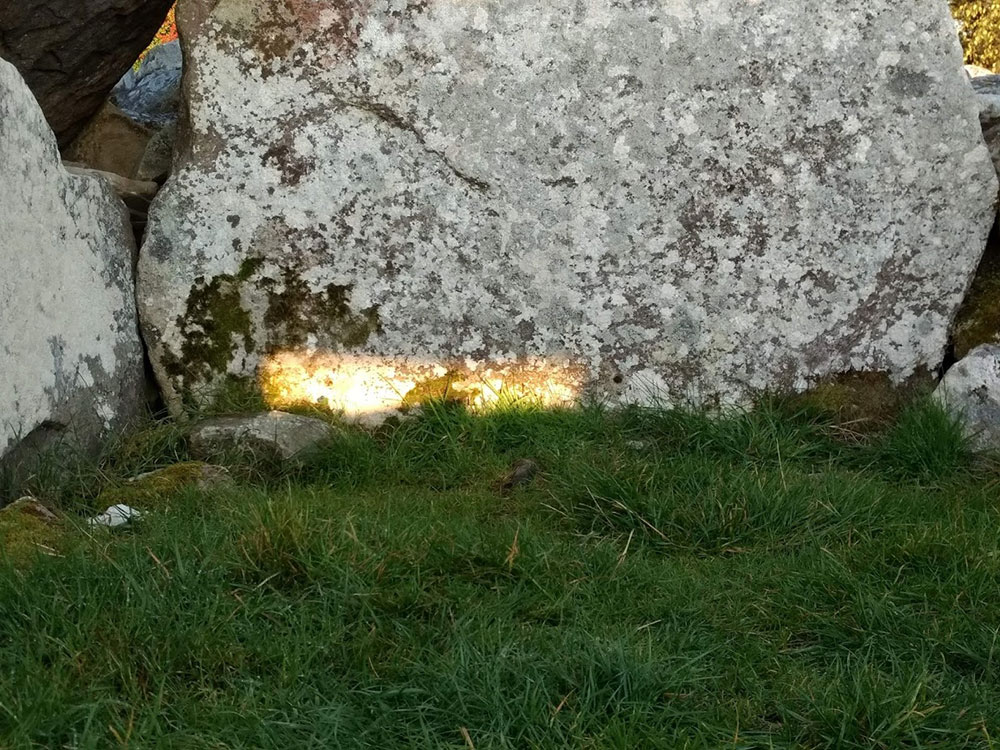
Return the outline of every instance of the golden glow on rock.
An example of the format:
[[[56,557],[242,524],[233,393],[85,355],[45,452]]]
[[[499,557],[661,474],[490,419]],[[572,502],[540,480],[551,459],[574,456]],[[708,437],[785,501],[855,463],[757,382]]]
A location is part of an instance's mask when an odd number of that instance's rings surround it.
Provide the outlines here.
[[[462,401],[472,407],[482,409],[499,404],[523,400],[546,406],[570,405],[578,399],[583,381],[584,369],[571,363],[537,359],[486,365],[470,363],[458,368],[412,360],[353,355],[309,354],[294,352],[283,352],[269,356],[261,365],[259,377],[263,396],[270,407],[278,409],[304,405],[318,406],[343,413],[348,418],[364,420],[379,419],[432,398],[444,398]]]

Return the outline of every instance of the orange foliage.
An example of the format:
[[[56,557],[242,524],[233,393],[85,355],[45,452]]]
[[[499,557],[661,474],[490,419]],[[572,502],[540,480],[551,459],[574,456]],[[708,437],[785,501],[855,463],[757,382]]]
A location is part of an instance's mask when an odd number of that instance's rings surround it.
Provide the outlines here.
[[[137,67],[149,52],[156,47],[174,40],[178,38],[175,16],[175,7],[172,7],[167,16],[163,24],[146,50],[142,53],[136,63]]]

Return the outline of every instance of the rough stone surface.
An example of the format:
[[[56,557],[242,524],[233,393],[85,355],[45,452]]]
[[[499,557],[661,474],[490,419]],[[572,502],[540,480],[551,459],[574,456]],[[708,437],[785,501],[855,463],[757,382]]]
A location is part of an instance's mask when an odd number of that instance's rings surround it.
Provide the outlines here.
[[[990,76],[994,75],[991,70],[977,65],[968,64],[964,66],[965,70],[969,77],[973,79],[984,76]]]
[[[178,129],[176,125],[169,125],[160,129],[150,140],[137,169],[135,177],[141,180],[156,180],[162,182],[166,180],[172,170],[173,151]]]
[[[24,496],[3,508],[0,512],[13,514],[20,513],[37,518],[43,521],[51,523],[57,523],[59,519],[57,515],[38,500],[30,496]]]
[[[133,120],[147,126],[157,128],[176,123],[181,103],[180,90],[183,59],[179,41],[175,41],[156,47],[145,57],[139,69],[130,69],[116,86],[111,95],[112,101]]]
[[[34,98],[14,67],[0,60],[0,159],[6,183],[0,194],[0,354],[4,360],[0,380],[0,458],[9,453],[25,438],[45,434],[46,440],[69,435],[86,446],[122,424],[142,408],[143,358],[135,311],[132,260],[135,249],[125,208],[105,182],[67,173],[60,162],[56,141]]]
[[[934,394],[936,398],[950,411],[963,419],[967,433],[979,449],[1000,449],[1000,345],[984,345],[973,350],[948,370]]]
[[[4,0],[0,5],[0,57],[12,63],[19,69],[40,103],[61,145],[67,146],[104,103],[109,93],[151,40],[166,16],[174,0]]]
[[[114,105],[108,102],[75,141],[63,153],[67,160],[83,164],[90,168],[111,172],[130,178],[135,175],[153,134],[152,130],[136,122]]]
[[[159,188],[159,183],[152,181],[146,181],[127,178],[115,173],[91,169],[75,163],[64,161],[64,166],[69,173],[107,181],[118,196],[125,204],[129,211],[130,222],[132,226],[137,246],[141,243],[147,222],[149,207]]]
[[[207,460],[236,452],[248,452],[253,454],[271,456],[286,460],[294,458],[332,436],[335,430],[330,424],[318,419],[277,411],[272,411],[253,415],[222,417],[206,420],[195,427],[190,434],[190,447],[193,455]]]
[[[975,276],[956,317],[952,331],[952,343],[954,358],[961,359],[972,350],[986,343],[1000,343],[1000,221],[991,232],[987,247]]]
[[[976,93],[980,109],[980,121],[985,140],[998,173],[1000,173],[1000,75],[987,75],[975,78],[971,82]]]
[[[208,401],[229,378],[260,376],[273,404],[313,400],[357,414],[405,405],[407,396],[440,387],[479,399],[515,380],[553,399],[579,392],[616,401],[746,402],[762,389],[802,389],[824,376],[855,370],[887,372],[896,381],[941,364],[951,321],[983,251],[997,189],[947,5],[938,0],[679,1],[666,4],[531,0],[355,0],[349,3],[187,0],[178,9],[184,34],[186,122],[174,176],[157,199],[140,264],[140,312],[156,372],[173,411]]]

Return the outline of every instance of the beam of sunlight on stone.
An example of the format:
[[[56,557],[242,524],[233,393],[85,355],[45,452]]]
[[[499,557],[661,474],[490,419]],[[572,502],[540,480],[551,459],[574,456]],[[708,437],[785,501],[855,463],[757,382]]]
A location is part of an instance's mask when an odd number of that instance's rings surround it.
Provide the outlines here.
[[[363,421],[377,421],[430,398],[444,398],[457,400],[480,409],[521,400],[548,407],[571,405],[578,400],[585,377],[584,368],[569,362],[538,358],[488,364],[469,362],[459,366],[415,360],[352,355],[315,354],[287,351],[270,355],[260,367],[260,382],[265,401],[273,408],[308,405],[318,406],[342,413],[346,417]]]

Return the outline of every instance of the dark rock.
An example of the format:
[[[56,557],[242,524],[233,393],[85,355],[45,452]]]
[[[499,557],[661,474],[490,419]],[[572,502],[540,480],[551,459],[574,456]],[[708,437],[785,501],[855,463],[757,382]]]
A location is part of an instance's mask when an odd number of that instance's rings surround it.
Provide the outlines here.
[[[92,169],[118,174],[128,178],[133,177],[138,170],[154,131],[136,122],[109,101],[74,142],[63,150],[64,158]]]
[[[0,56],[16,66],[37,98],[62,147],[69,144],[104,103],[109,93],[153,38],[174,0],[7,0],[0,4]]]
[[[138,69],[129,69],[112,92],[112,101],[133,120],[141,124],[157,128],[176,123],[180,107],[181,95],[182,54],[179,41],[175,40],[154,49],[147,55]]]
[[[972,84],[977,96],[980,111],[979,116],[984,138],[996,168],[1000,173],[1000,75],[985,75],[972,79]]]
[[[528,484],[537,476],[539,469],[538,465],[533,459],[518,459],[512,464],[508,473],[499,481],[498,486],[499,490],[505,494],[512,492],[516,487]]]
[[[984,344],[1000,343],[1000,222],[992,231],[984,254],[971,286],[964,299],[953,326],[952,337],[953,355],[958,359],[964,358],[974,349]]]
[[[166,180],[172,170],[173,152],[178,129],[176,124],[164,126],[151,138],[136,171],[135,178],[142,180],[154,180],[161,184]]]

